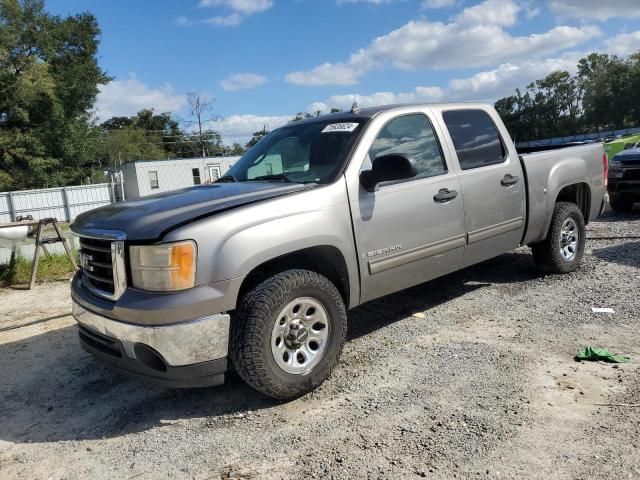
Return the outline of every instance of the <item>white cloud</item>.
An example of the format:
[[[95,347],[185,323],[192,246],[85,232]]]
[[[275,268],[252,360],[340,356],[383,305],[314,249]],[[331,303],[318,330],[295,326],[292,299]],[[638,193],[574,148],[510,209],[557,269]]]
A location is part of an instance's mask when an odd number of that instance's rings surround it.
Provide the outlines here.
[[[192,20],[185,16],[181,16],[176,19],[177,26],[190,26],[200,24],[207,24],[216,26],[231,27],[239,25],[248,16],[268,10],[273,6],[273,0],[200,0],[199,6],[205,8],[211,7],[223,9],[223,13],[206,19]]]
[[[373,69],[387,66],[407,70],[423,69],[427,70],[457,68],[478,68],[510,62],[524,57],[535,60],[554,52],[571,48],[602,34],[596,26],[584,25],[579,27],[559,26],[543,33],[514,37],[503,28],[516,25],[520,6],[513,0],[487,0],[481,4],[465,9],[449,23],[431,22],[426,20],[412,21],[386,35],[377,38],[368,46],[352,54],[347,61],[335,63],[325,63],[307,71],[290,72],[285,78],[287,82],[298,85],[355,85],[360,77]]]
[[[640,31],[634,31],[636,32],[625,34],[620,34],[605,41],[606,49],[608,53],[616,54],[620,56],[628,56],[639,51],[640,51]]]
[[[511,93],[517,88],[522,88],[537,79],[543,78],[554,71],[565,70],[575,74],[577,67],[577,62],[584,54],[575,52],[559,58],[554,58],[531,62],[508,63],[503,64],[492,70],[480,72],[468,78],[452,79],[449,83],[446,96],[453,101],[485,101],[492,102]]]
[[[243,18],[240,14],[236,13],[232,13],[230,14],[211,17],[207,19],[201,21],[200,23],[204,23],[216,26],[223,26],[230,27],[239,25],[242,22]]]
[[[309,71],[291,72],[285,76],[285,80],[289,83],[296,85],[318,86],[327,85],[353,85],[358,83],[358,79],[360,75],[359,71],[346,64],[336,64],[326,63],[316,67]]]
[[[395,0],[336,0],[337,4],[358,3],[367,3],[375,5],[385,4],[393,2]]]
[[[267,10],[273,6],[273,0],[202,0],[198,3],[200,7],[225,7],[231,10],[247,15],[249,15]]]
[[[456,0],[423,0],[422,5],[423,8],[431,9],[442,8],[447,8],[452,7],[456,4]]]
[[[441,8],[450,7],[454,6],[457,2],[457,0],[422,0],[421,7],[426,9],[431,8]],[[366,3],[374,5],[388,4],[398,0],[336,0],[336,4],[345,4]]]
[[[265,128],[269,131],[279,127],[287,123],[294,115],[280,116],[266,116],[246,114],[244,115],[232,115],[217,121],[213,121],[208,124],[208,127],[213,129],[220,133],[223,141],[226,145],[230,145],[234,143],[244,144],[252,137],[253,133],[261,130]]]
[[[479,25],[492,25],[509,27],[515,25],[518,14],[521,8],[519,4],[511,0],[507,1],[501,0],[487,0],[484,2],[467,8],[454,18],[454,22],[460,27],[472,28]]]
[[[603,21],[613,17],[632,18],[636,18],[640,17],[640,5],[638,0],[550,0],[550,6],[551,10],[561,17],[570,17],[584,19],[595,19]]]
[[[224,91],[235,91],[255,88],[264,84],[268,81],[267,77],[260,75],[248,73],[238,73],[230,76],[220,82],[220,84]]]
[[[544,77],[553,71],[564,70],[575,73],[578,59],[585,54],[576,52],[560,57],[532,62],[508,63],[503,64],[494,69],[481,72],[466,78],[452,79],[446,87],[429,86],[417,87],[412,91],[406,92],[378,92],[368,95],[353,94],[335,95],[322,102],[314,102],[307,107],[307,111],[312,112],[320,111],[327,113],[332,108],[349,109],[354,102],[358,102],[359,106],[364,108],[397,103],[406,103],[448,101],[481,101],[493,103],[499,98],[512,94],[516,87],[524,87],[532,81]]]
[[[365,108],[391,104],[406,103],[432,102],[442,100],[445,92],[439,87],[416,87],[415,91],[407,92],[378,92],[368,95],[352,94],[336,95],[332,96],[324,102],[314,102],[307,107],[308,112],[313,113],[320,111],[324,113],[328,112],[333,108],[339,108],[345,110],[351,108],[354,102],[357,102],[359,107]]]
[[[159,112],[176,112],[186,105],[186,99],[184,95],[175,93],[172,87],[168,83],[159,89],[153,89],[138,80],[132,73],[128,80],[115,80],[101,87],[95,104],[96,116],[99,121],[103,121],[114,116],[132,116],[138,113],[141,109],[152,108]]]

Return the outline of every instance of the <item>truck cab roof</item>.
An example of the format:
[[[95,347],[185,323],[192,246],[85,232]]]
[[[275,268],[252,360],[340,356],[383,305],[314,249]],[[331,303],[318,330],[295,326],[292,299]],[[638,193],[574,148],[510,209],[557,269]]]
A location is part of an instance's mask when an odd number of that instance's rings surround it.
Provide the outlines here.
[[[468,102],[460,102],[458,103],[406,103],[392,104],[363,108],[359,108],[354,111],[345,111],[328,114],[318,117],[314,117],[296,122],[296,124],[307,123],[312,123],[320,119],[324,120],[331,118],[340,121],[347,121],[357,119],[371,119],[382,113],[395,110],[401,110],[409,108],[425,107],[441,109],[468,108],[492,108],[489,104]]]

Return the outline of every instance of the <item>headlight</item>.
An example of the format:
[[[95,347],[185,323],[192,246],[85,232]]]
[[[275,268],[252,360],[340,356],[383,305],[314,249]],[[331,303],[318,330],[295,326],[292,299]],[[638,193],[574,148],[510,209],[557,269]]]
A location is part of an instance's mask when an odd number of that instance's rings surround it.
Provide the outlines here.
[[[610,162],[608,176],[610,178],[623,178],[624,174],[623,170],[622,169],[623,165],[621,162],[613,160],[614,161]]]
[[[614,170],[618,170],[622,168],[623,164],[619,161],[614,160],[610,162],[609,167],[610,169]]]
[[[131,246],[129,250],[133,287],[149,291],[177,291],[192,288],[195,284],[196,262],[197,251],[195,241],[184,241],[176,243],[144,246]]]

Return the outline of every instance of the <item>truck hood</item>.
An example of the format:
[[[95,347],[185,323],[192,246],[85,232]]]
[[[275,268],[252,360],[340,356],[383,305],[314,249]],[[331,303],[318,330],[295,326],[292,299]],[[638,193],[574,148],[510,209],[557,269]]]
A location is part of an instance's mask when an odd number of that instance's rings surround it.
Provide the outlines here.
[[[136,200],[113,204],[80,214],[70,228],[77,234],[90,236],[105,230],[124,232],[128,240],[155,240],[160,238],[168,231],[185,224],[210,215],[249,204],[311,188],[313,185],[293,184],[278,184],[263,182],[242,182],[206,185],[162,193]]]
[[[632,148],[634,149],[629,149],[619,153],[614,156],[613,160],[621,162],[625,166],[640,166],[640,148]]]

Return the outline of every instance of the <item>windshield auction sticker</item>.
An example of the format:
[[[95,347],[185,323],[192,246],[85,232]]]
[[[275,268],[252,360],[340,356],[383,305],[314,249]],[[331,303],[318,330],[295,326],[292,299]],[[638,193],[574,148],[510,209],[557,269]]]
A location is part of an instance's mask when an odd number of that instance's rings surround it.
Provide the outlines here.
[[[322,131],[322,133],[347,132],[352,132],[358,127],[359,123],[352,123],[336,123],[327,125]]]

